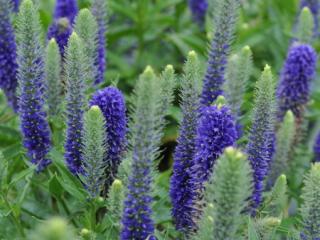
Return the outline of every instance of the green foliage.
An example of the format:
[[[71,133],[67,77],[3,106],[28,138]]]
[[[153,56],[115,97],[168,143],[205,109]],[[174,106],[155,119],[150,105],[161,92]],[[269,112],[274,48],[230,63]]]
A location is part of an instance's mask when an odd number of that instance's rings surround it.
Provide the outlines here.
[[[61,65],[61,58],[58,45],[55,39],[51,39],[48,44],[46,50],[45,69],[47,90],[46,95],[46,102],[48,106],[48,116],[53,118],[61,113],[62,95],[61,97],[62,92]]]
[[[104,157],[108,148],[106,145],[105,136],[106,129],[105,128],[105,120],[103,114],[98,106],[92,106],[89,111],[85,113],[84,118],[84,127],[82,140],[83,146],[83,166],[84,172],[81,178],[86,187],[87,190],[92,198],[98,197],[103,188],[104,182],[105,170],[106,164],[104,161]]]
[[[98,26],[94,16],[92,14],[88,9],[82,9],[79,13],[75,21],[74,31],[77,33],[82,40],[84,46],[85,64],[84,72],[86,75],[86,80],[89,88],[93,83],[97,74],[97,67],[95,66],[95,62],[97,58],[97,44],[98,30]]]
[[[285,116],[283,121],[280,126],[278,130],[276,139],[277,139],[276,147],[276,151],[275,155],[273,159],[272,169],[270,175],[270,184],[272,184],[273,185],[279,175],[287,172],[289,164],[288,162],[289,160],[290,154],[296,131],[295,128],[295,121],[293,113],[290,111],[288,111]]]
[[[247,201],[251,193],[251,184],[252,178],[250,166],[246,156],[239,151],[231,147],[228,147],[219,159],[214,170],[214,173],[212,178],[206,189],[206,201],[209,205],[203,212],[212,212],[211,218],[205,215],[206,219],[199,228],[199,235],[196,239],[200,239],[199,236],[205,236],[203,232],[208,232],[207,226],[211,227],[211,234],[209,239],[220,240],[228,240],[237,239],[236,234],[241,222],[241,213],[248,205]],[[207,221],[211,222],[213,218],[213,224],[210,225]],[[214,205],[212,210],[210,204]]]
[[[305,239],[316,239],[320,237],[320,218],[319,214],[320,200],[320,187],[319,183],[320,179],[320,163],[315,163],[311,168],[310,172],[306,176],[304,182],[304,186],[302,191],[302,195],[303,203],[301,207],[301,213],[303,221],[304,227],[304,233],[306,237]]]
[[[30,240],[77,240],[74,229],[70,226],[69,225],[67,221],[61,218],[57,217],[48,220],[38,225],[36,230],[27,238]]]
[[[299,18],[296,32],[295,34],[297,38],[300,42],[307,43],[311,43],[312,41],[314,29],[314,21],[313,16],[309,8],[308,7],[304,7],[301,12]]]
[[[252,53],[250,47],[246,46],[237,54],[232,55],[229,60],[227,69],[226,74],[226,80],[223,87],[227,102],[233,114],[238,118],[240,113],[240,109],[242,105],[244,98],[245,91],[248,85],[249,78],[252,72],[253,65],[252,58]]]

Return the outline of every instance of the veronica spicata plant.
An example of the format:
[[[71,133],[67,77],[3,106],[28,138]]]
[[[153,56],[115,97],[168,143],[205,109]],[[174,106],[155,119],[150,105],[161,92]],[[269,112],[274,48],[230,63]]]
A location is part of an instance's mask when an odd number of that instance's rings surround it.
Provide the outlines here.
[[[313,240],[320,239],[320,219],[319,215],[320,197],[320,189],[319,185],[320,177],[320,163],[315,163],[311,168],[310,172],[306,175],[304,183],[304,187],[302,193],[303,204],[301,208],[301,213],[304,226],[304,229],[301,234],[301,239],[306,240]]]
[[[191,189],[188,183],[191,177],[190,174],[190,170],[193,166],[193,162],[192,160],[195,153],[195,141],[199,110],[200,83],[199,80],[201,78],[200,63],[194,50],[188,54],[188,57],[184,67],[184,74],[181,79],[181,94],[180,92],[182,115],[182,121],[180,125],[180,132],[176,149],[174,154],[173,173],[170,184],[170,195],[172,203],[172,216],[173,216],[176,228],[184,234],[187,235],[196,228],[195,218],[198,212],[194,208],[192,200],[194,195],[194,189]]]
[[[154,235],[154,222],[152,218],[152,214],[151,205],[153,201],[151,194],[153,190],[153,177],[154,171],[153,162],[158,156],[160,140],[162,135],[164,121],[164,117],[161,113],[161,107],[160,84],[152,69],[149,66],[141,76],[135,88],[130,125],[131,133],[130,144],[131,152],[129,156],[132,160],[131,164],[126,193],[122,218],[122,228],[120,238],[122,240],[132,239],[139,240],[151,239],[152,240],[156,239]]]
[[[0,0],[0,32],[1,36],[0,47],[0,87],[4,92],[6,96],[8,102],[11,107],[16,111],[18,110],[18,106],[16,93],[17,83],[17,70],[16,41],[12,20],[12,6],[10,0]]]
[[[39,16],[36,8],[31,0],[24,0],[21,5],[18,17],[17,30],[17,36],[18,46],[17,50],[18,56],[17,60],[18,64],[19,100],[19,114],[21,122],[21,130],[23,134],[23,142],[26,149],[28,157],[30,158],[33,164],[37,165],[37,170],[40,171],[44,169],[51,161],[46,157],[51,148],[50,129],[46,118],[46,114],[44,110],[44,71],[45,73],[43,57],[44,53],[40,38],[41,34],[40,27]]]
[[[283,118],[285,113],[290,109],[298,120],[302,118],[304,111],[305,106],[309,100],[310,88],[311,81],[312,81],[316,71],[317,55],[313,47],[307,44],[302,44],[295,42],[289,49],[287,58],[282,71],[276,94],[277,95],[278,113],[279,120]]]
[[[262,73],[260,80],[257,81],[256,88],[255,99],[252,118],[252,125],[249,134],[249,139],[246,150],[253,171],[254,187],[252,199],[252,206],[253,210],[258,207],[259,207],[262,201],[262,193],[264,189],[264,181],[267,176],[274,149],[271,147],[274,143],[274,131],[275,109],[275,89],[273,77],[271,72],[271,68],[267,65]]]
[[[215,29],[209,52],[209,57],[207,69],[204,79],[203,88],[201,98],[201,104],[206,106],[210,106],[222,92],[222,86],[224,82],[225,69],[227,64],[227,59],[229,55],[230,50],[230,46],[232,42],[234,34],[236,21],[238,16],[238,11],[240,4],[240,0],[220,0],[216,2],[218,10],[216,11],[215,24]]]
[[[193,239],[196,240],[227,240],[238,239],[237,232],[241,223],[240,213],[249,205],[247,201],[251,193],[252,179],[251,168],[247,157],[239,151],[231,147],[228,147],[216,163],[214,173],[206,188],[205,198],[207,205],[204,211],[210,215],[205,214],[206,218],[203,218],[200,222],[198,232]]]
[[[46,52],[45,67],[46,83],[47,87],[46,92],[46,100],[48,107],[48,115],[52,118],[59,115],[61,110],[61,105],[63,100],[61,94],[62,94],[62,90],[61,67],[61,57],[59,52],[59,48],[55,39],[51,39],[47,46]]]
[[[79,13],[75,20],[74,30],[82,40],[84,45],[85,60],[86,62],[85,66],[84,73],[86,73],[86,80],[88,87],[92,86],[95,81],[97,74],[98,76],[97,68],[95,64],[98,57],[97,41],[98,39],[98,26],[95,18],[88,9],[82,9]]]
[[[290,111],[288,111],[285,116],[283,121],[280,126],[276,135],[277,142],[276,145],[276,150],[273,161],[270,174],[270,183],[273,185],[278,177],[283,173],[284,173],[288,170],[290,153],[294,139],[295,135],[295,121],[293,113]]]
[[[105,133],[106,142],[108,146],[108,150],[105,156],[104,161],[106,165],[106,182],[106,187],[110,186],[118,172],[118,167],[123,156],[126,148],[127,142],[126,138],[127,128],[126,110],[125,101],[124,97],[120,90],[115,87],[110,86],[98,91],[94,93],[90,102],[91,106],[95,105],[99,106],[104,116],[106,125],[105,128],[106,132]]]
[[[91,10],[96,19],[98,26],[98,56],[97,56],[95,64],[97,68],[98,72],[95,80],[95,84],[98,84],[103,82],[104,80],[104,76],[106,68],[106,63],[107,65],[106,58],[107,54],[106,49],[106,45],[107,45],[106,41],[107,23],[107,1],[103,0],[93,0],[92,4],[92,8]]]
[[[84,92],[85,90],[85,59],[84,46],[79,36],[74,32],[70,37],[70,38],[66,52],[65,66],[67,83],[66,104],[66,118],[67,126],[65,144],[65,160],[70,171],[75,174],[82,172],[82,156],[81,152],[82,144],[83,120],[83,115],[87,105]]]

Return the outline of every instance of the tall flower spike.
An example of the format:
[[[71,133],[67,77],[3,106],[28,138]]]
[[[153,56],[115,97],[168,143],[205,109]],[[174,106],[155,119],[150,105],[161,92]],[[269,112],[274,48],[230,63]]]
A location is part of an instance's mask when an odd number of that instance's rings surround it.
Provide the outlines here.
[[[206,0],[189,0],[189,7],[190,9],[194,20],[198,22],[200,25],[204,24],[205,19],[207,10],[208,8],[208,1]]]
[[[320,179],[320,163],[315,163],[311,168],[310,172],[306,175],[302,192],[302,198],[304,202],[302,205],[301,210],[302,219],[304,224],[304,229],[301,235],[302,239],[307,240],[313,240],[320,239],[320,219],[319,215],[320,197],[320,187],[319,183]]]
[[[96,66],[98,70],[98,75],[96,76],[95,83],[96,84],[102,83],[104,80],[104,76],[106,68],[106,47],[107,43],[106,43],[107,21],[107,5],[106,0],[93,0],[92,7],[92,12],[95,17],[98,24],[98,56],[96,59]]]
[[[55,38],[59,46],[61,55],[64,56],[64,52],[66,45],[67,47],[68,40],[72,32],[72,26],[75,18],[78,12],[77,0],[56,0],[56,3],[54,13],[54,19],[52,25],[49,27],[48,32],[48,39]]]
[[[200,88],[199,80],[201,77],[200,64],[196,53],[193,51],[188,54],[188,58],[184,67],[184,75],[181,81],[181,97],[182,121],[180,125],[180,132],[176,149],[174,155],[173,174],[171,178],[170,187],[170,195],[172,203],[172,214],[175,223],[176,229],[187,235],[195,228],[194,215],[195,214],[191,200],[193,196],[193,191],[189,188],[188,183],[190,177],[188,169],[192,168],[192,161],[195,151],[195,145],[194,141],[196,136],[197,122],[198,121]]]
[[[314,76],[316,71],[317,55],[314,49],[310,45],[297,43],[293,43],[289,50],[287,58],[282,71],[276,95],[277,95],[278,107],[278,118],[282,119],[285,113],[289,110],[293,112],[296,118],[300,119],[303,114],[305,106],[309,100],[310,88],[310,84]]]
[[[313,148],[314,152],[314,159],[316,162],[320,162],[320,132],[317,133],[319,134],[317,134]]]
[[[228,147],[222,156],[218,159],[213,176],[206,189],[206,202],[210,209],[210,204],[214,204],[212,215],[213,222],[211,226],[211,230],[210,239],[220,240],[233,239],[237,239],[236,233],[239,228],[241,221],[240,215],[246,206],[247,204],[247,200],[251,193],[251,186],[252,178],[250,165],[246,156],[239,151],[231,147]],[[200,236],[202,231],[206,231],[206,227],[204,230],[200,224],[199,234]]]
[[[96,105],[100,107],[106,121],[106,140],[109,147],[105,157],[106,169],[106,187],[110,186],[114,179],[117,173],[118,167],[120,163],[121,157],[123,156],[126,146],[127,121],[126,116],[126,109],[124,97],[122,93],[118,89],[114,87],[107,87],[94,93],[90,102],[90,106]]]
[[[295,33],[296,37],[299,42],[306,43],[310,44],[312,42],[314,26],[314,22],[312,14],[310,11],[311,10],[307,7],[304,7],[301,12],[299,17],[298,22],[297,28]]]
[[[159,114],[161,107],[160,85],[158,80],[149,66],[141,76],[135,88],[130,126],[131,132],[130,144],[132,153],[130,155],[132,160],[131,167],[131,173],[129,174],[127,194],[124,203],[124,208],[122,218],[122,228],[120,238],[122,240],[144,240],[146,239],[155,240],[154,231],[154,223],[152,219],[152,212],[151,207],[153,200],[151,194],[153,190],[153,176],[154,170],[153,162],[158,156],[160,141],[161,140],[164,121],[164,116]]]
[[[31,159],[32,163],[37,165],[37,170],[40,171],[44,169],[51,161],[46,156],[51,147],[50,138],[50,131],[46,116],[44,109],[44,72],[43,51],[40,39],[41,33],[41,29],[38,12],[33,4],[32,0],[24,0],[21,5],[17,23],[18,59],[17,57],[18,67],[19,95],[19,112],[24,145],[27,150],[27,154]]]
[[[46,51],[46,56],[45,67],[47,91],[46,96],[48,108],[48,113],[49,117],[54,117],[59,115],[62,102],[62,97],[61,95],[62,91],[61,68],[61,57],[59,52],[59,48],[55,39],[51,39],[48,44]]]
[[[18,110],[16,93],[17,83],[17,74],[16,51],[16,45],[14,31],[11,19],[11,5],[10,0],[0,0],[0,33],[1,37],[0,42],[0,87],[4,92],[6,96],[8,102],[11,107],[16,111]]]
[[[210,106],[222,92],[221,88],[224,82],[225,68],[227,64],[227,60],[230,50],[230,45],[232,42],[235,29],[235,26],[238,14],[238,9],[240,5],[240,0],[218,0],[217,5],[218,10],[215,12],[219,14],[217,14],[215,20],[215,30],[211,45],[209,52],[209,57],[207,70],[205,75],[201,99],[201,104],[206,106]]]
[[[95,64],[97,57],[97,48],[98,26],[95,18],[88,9],[82,9],[76,18],[75,23],[74,30],[79,36],[83,40],[84,46],[84,50],[86,59],[86,67],[85,72],[87,76],[87,83],[88,87],[92,86],[95,80],[98,73]]]
[[[83,146],[82,150],[83,158],[83,169],[82,180],[87,190],[92,198],[95,198],[99,196],[103,188],[104,182],[105,170],[106,164],[104,160],[105,155],[108,148],[106,145],[105,130],[105,120],[103,114],[98,106],[92,106],[89,111],[85,113],[84,118],[84,127],[82,140]]]
[[[275,103],[274,94],[275,90],[274,83],[270,67],[267,65],[262,73],[260,80],[256,83],[256,90],[254,106],[252,118],[252,125],[249,134],[249,139],[246,151],[253,170],[254,188],[252,199],[252,205],[253,211],[262,203],[262,193],[264,189],[264,180],[268,173],[268,170],[273,153],[269,150],[274,140],[274,133]]]
[[[300,8],[303,9],[304,7],[308,7],[310,10],[313,16],[314,26],[314,34],[316,37],[319,33],[319,26],[320,8],[320,4],[319,0],[301,0],[300,4]]]
[[[236,119],[239,120],[240,116],[240,109],[242,105],[244,95],[250,75],[251,75],[253,65],[252,60],[252,53],[250,47],[246,46],[237,54],[231,56],[228,63],[226,74],[226,80],[223,86],[224,93],[226,98],[226,101]]]
[[[86,108],[86,103],[84,91],[85,77],[84,68],[85,70],[84,61],[84,57],[85,59],[83,48],[84,50],[83,44],[79,36],[75,33],[73,33],[70,38],[66,52],[66,72],[67,84],[66,105],[67,128],[65,144],[65,159],[67,164],[69,168],[72,173],[76,174],[82,171],[82,157],[81,153],[82,143],[83,118],[83,114]]]
[[[277,133],[277,144],[273,162],[272,164],[270,176],[270,184],[273,185],[278,177],[279,176],[283,173],[287,173],[286,172],[288,168],[288,163],[290,151],[294,140],[295,132],[295,125],[294,116],[292,112],[288,111],[285,116],[283,121]]]

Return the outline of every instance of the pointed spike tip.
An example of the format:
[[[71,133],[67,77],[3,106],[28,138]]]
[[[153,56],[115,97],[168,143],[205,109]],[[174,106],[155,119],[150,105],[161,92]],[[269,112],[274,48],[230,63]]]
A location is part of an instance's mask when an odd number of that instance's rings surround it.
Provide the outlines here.
[[[169,64],[168,64],[165,69],[166,72],[174,72],[174,70],[173,65]]]

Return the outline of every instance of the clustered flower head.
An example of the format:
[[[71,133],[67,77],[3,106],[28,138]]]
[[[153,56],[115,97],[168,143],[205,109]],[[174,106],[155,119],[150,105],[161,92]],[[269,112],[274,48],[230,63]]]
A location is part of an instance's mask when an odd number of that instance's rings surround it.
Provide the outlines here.
[[[16,46],[14,31],[11,20],[11,9],[9,0],[0,0],[0,36],[1,34],[0,43],[0,87],[4,92],[11,107],[16,111],[18,110],[16,93],[17,83],[17,79]]]
[[[21,128],[24,138],[24,145],[27,150],[27,154],[33,163],[37,165],[38,172],[42,170],[51,162],[46,156],[51,147],[50,136],[50,131],[46,116],[44,109],[44,70],[43,51],[40,39],[40,25],[38,13],[31,0],[25,0],[21,6],[18,18],[18,25],[17,34],[19,42],[18,47],[18,70],[19,92],[19,113],[21,121]]]
[[[105,157],[105,161],[107,166],[106,169],[107,184],[110,185],[112,182],[115,176],[126,146],[126,134],[127,130],[126,109],[124,97],[122,93],[115,87],[108,87],[97,91],[92,97],[90,104],[91,106],[96,105],[100,108],[105,118],[106,126],[106,139],[108,147],[108,151]]]
[[[229,108],[225,106],[221,106],[220,104],[217,106],[202,107],[201,112],[201,116],[198,123],[197,134],[195,141],[196,145],[196,150],[194,158],[194,169],[192,170],[193,176],[192,180],[203,184],[208,181],[213,171],[213,167],[216,161],[220,156],[223,152],[226,147],[233,146],[237,138],[237,132],[234,119]]]
[[[199,23],[201,24],[205,21],[206,13],[208,8],[208,4],[207,0],[189,0],[189,6],[194,19]]]
[[[301,44],[296,42],[290,47],[286,61],[282,70],[281,76],[278,87],[276,92],[278,104],[278,115],[279,119],[282,119],[287,111],[291,110],[297,118],[302,118],[303,110],[309,99],[310,89],[310,84],[315,74],[316,68],[317,59],[317,55],[313,47],[307,44]]]

